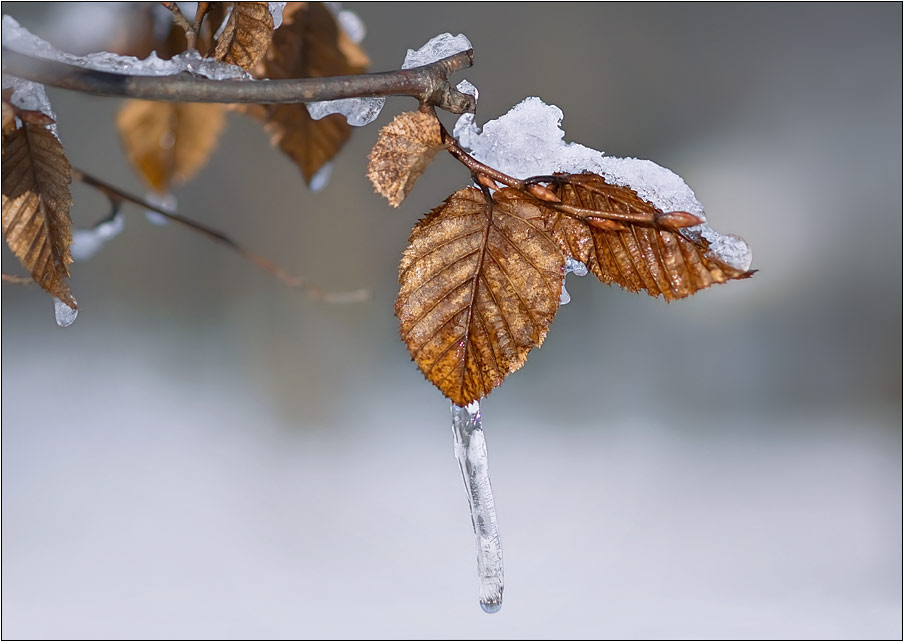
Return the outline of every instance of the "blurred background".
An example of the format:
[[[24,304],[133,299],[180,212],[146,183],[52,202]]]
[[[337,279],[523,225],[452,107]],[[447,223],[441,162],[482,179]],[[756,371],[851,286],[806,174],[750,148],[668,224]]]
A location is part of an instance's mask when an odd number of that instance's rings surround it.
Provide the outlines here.
[[[752,247],[757,275],[671,304],[570,276],[571,303],[561,309],[543,347],[482,404],[506,566],[505,605],[489,617],[478,606],[473,534],[451,440],[448,402],[420,375],[399,338],[393,309],[398,261],[413,223],[469,178],[452,158],[439,157],[397,211],[375,195],[365,177],[366,157],[380,127],[415,102],[391,98],[377,123],[354,132],[325,191],[313,194],[257,124],[235,113],[210,165],[177,193],[180,212],[227,232],[247,246],[332,290],[372,288],[372,300],[354,305],[323,305],[284,287],[228,250],[177,226],[152,226],[136,208],[127,209],[125,231],[91,260],[73,265],[71,286],[80,304],[79,319],[67,330],[55,326],[51,300],[35,287],[2,286],[2,634],[4,638],[398,638],[901,638],[902,576],[902,8],[900,4],[762,5],[348,3],[369,28],[364,45],[376,70],[398,68],[406,53],[440,32],[465,33],[474,45],[477,65],[461,74],[480,88],[478,123],[498,116],[531,94],[563,108],[566,138],[617,155],[650,158],[682,175],[704,204],[713,228],[743,236]],[[124,160],[113,121],[120,101],[49,90],[71,163],[137,194],[144,189]],[[64,49],[87,52],[123,18],[115,5],[3,3],[3,12]],[[108,213],[104,197],[74,184],[73,221],[87,227]],[[4,245],[3,272],[23,272]]]

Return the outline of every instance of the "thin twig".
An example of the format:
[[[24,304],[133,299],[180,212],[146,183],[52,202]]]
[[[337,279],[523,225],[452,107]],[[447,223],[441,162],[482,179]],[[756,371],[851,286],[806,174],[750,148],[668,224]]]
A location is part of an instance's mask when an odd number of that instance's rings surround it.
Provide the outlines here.
[[[25,277],[16,275],[12,275],[4,273],[2,275],[2,281],[13,284],[22,285],[31,285],[35,283],[34,279],[30,277]]]
[[[273,104],[278,103],[303,103],[359,97],[402,96],[416,97],[422,104],[431,104],[455,114],[475,111],[476,99],[457,90],[449,81],[448,76],[473,64],[473,51],[469,50],[417,68],[359,75],[300,79],[244,80],[213,80],[184,73],[166,76],[138,76],[100,71],[20,53],[3,47],[3,73],[52,86],[94,95],[126,97],[160,101]]]
[[[315,299],[331,303],[348,303],[366,300],[371,296],[369,290],[361,289],[345,292],[332,292],[326,291],[301,276],[291,274],[275,263],[248,250],[222,232],[178,214],[166,210],[145,200],[73,167],[71,171],[72,177],[104,193],[114,205],[119,202],[126,201],[155,212],[174,222],[182,225],[228,247],[270,274],[286,286],[303,290],[308,295]]]
[[[174,22],[184,30],[187,44],[187,50],[194,50],[197,36],[197,32],[193,30],[193,26],[184,15],[176,2],[169,2],[165,1],[160,3],[172,13]]]

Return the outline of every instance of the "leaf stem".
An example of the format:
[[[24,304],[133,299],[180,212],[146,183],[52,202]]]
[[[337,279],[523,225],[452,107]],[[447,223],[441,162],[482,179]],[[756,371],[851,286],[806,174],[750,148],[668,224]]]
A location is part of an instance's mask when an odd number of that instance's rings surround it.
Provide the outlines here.
[[[362,289],[346,292],[332,292],[326,291],[300,276],[291,274],[277,264],[246,249],[224,233],[176,213],[170,212],[139,197],[135,196],[78,169],[72,166],[71,172],[72,178],[93,187],[106,195],[116,207],[118,202],[126,201],[153,211],[174,222],[200,233],[210,239],[225,245],[270,274],[287,287],[302,289],[309,296],[315,299],[331,303],[348,303],[362,301],[370,297],[370,290]]]
[[[146,76],[122,74],[89,69],[75,65],[28,55],[3,47],[3,73],[52,86],[88,94],[176,102],[253,103],[263,104],[302,103],[360,97],[401,96],[415,97],[423,104],[431,104],[455,114],[475,111],[475,98],[457,90],[449,81],[450,74],[473,65],[473,50],[458,53],[430,64],[410,69],[349,76],[254,81],[244,80],[213,80],[184,73],[166,76]]]

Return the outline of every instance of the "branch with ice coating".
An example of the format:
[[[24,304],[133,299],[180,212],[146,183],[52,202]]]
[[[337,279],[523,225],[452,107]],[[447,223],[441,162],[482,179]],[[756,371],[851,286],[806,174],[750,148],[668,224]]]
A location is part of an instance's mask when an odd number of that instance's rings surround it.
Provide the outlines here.
[[[169,61],[161,60],[154,55],[144,60],[106,53],[76,56],[59,51],[22,28],[10,16],[3,16],[3,73],[56,87],[95,95],[125,97],[162,101],[234,103],[311,103],[341,99],[409,96],[456,114],[474,112],[476,104],[474,98],[456,89],[449,81],[450,75],[473,64],[473,51],[469,49],[421,66],[393,71],[349,76],[251,81],[244,71],[234,66],[202,58],[195,52],[187,52]]]

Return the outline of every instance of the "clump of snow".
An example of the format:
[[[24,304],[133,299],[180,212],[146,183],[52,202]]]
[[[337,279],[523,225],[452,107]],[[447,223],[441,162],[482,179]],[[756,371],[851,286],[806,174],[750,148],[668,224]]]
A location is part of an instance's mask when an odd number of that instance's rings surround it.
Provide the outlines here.
[[[686,211],[706,219],[703,206],[680,176],[648,160],[612,157],[583,145],[565,141],[561,123],[564,113],[556,106],[547,104],[537,97],[528,97],[500,118],[488,122],[480,129],[474,124],[473,115],[466,114],[459,118],[453,131],[460,144],[478,160],[516,178],[545,175],[561,172],[573,173],[590,172],[601,174],[609,183],[631,188],[642,198],[664,212]],[[702,237],[711,243],[710,251],[716,258],[736,268],[748,270],[752,254],[747,244],[737,237],[722,235],[703,223],[683,232],[689,238]]]
[[[70,251],[73,259],[77,261],[88,260],[98,252],[104,244],[120,234],[124,227],[124,216],[118,212],[110,219],[103,221],[91,229],[74,228],[72,232],[72,240]]]
[[[57,324],[61,327],[69,327],[76,319],[78,314],[78,310],[69,306],[57,297],[53,297],[55,319]]]
[[[123,74],[143,76],[162,76],[188,72],[216,80],[233,79],[251,79],[250,75],[240,67],[222,62],[204,58],[196,51],[185,52],[168,60],[160,59],[154,51],[145,59],[102,52],[79,56],[60,51],[49,43],[29,32],[10,16],[4,15],[2,19],[2,32],[3,46],[24,54],[95,70]]]
[[[268,8],[274,23],[274,30],[281,26],[283,19],[283,13],[287,2],[268,2]]]
[[[364,126],[374,121],[379,115],[385,103],[385,98],[350,98],[328,101],[319,101],[305,104],[312,119],[318,120],[328,115],[336,113],[344,115],[351,126]],[[433,38],[417,50],[408,50],[401,69],[408,69],[429,64],[441,59],[471,48],[471,43],[464,35],[452,36],[446,32]],[[339,3],[327,3],[330,9],[336,17],[340,25],[354,42],[359,42],[363,39],[365,31],[363,23],[358,16],[348,11],[339,11],[338,7]]]
[[[417,50],[408,49],[404,62],[401,69],[409,69],[429,64],[458,53],[472,49],[472,45],[466,36],[462,34],[453,36],[447,32],[434,37]]]

